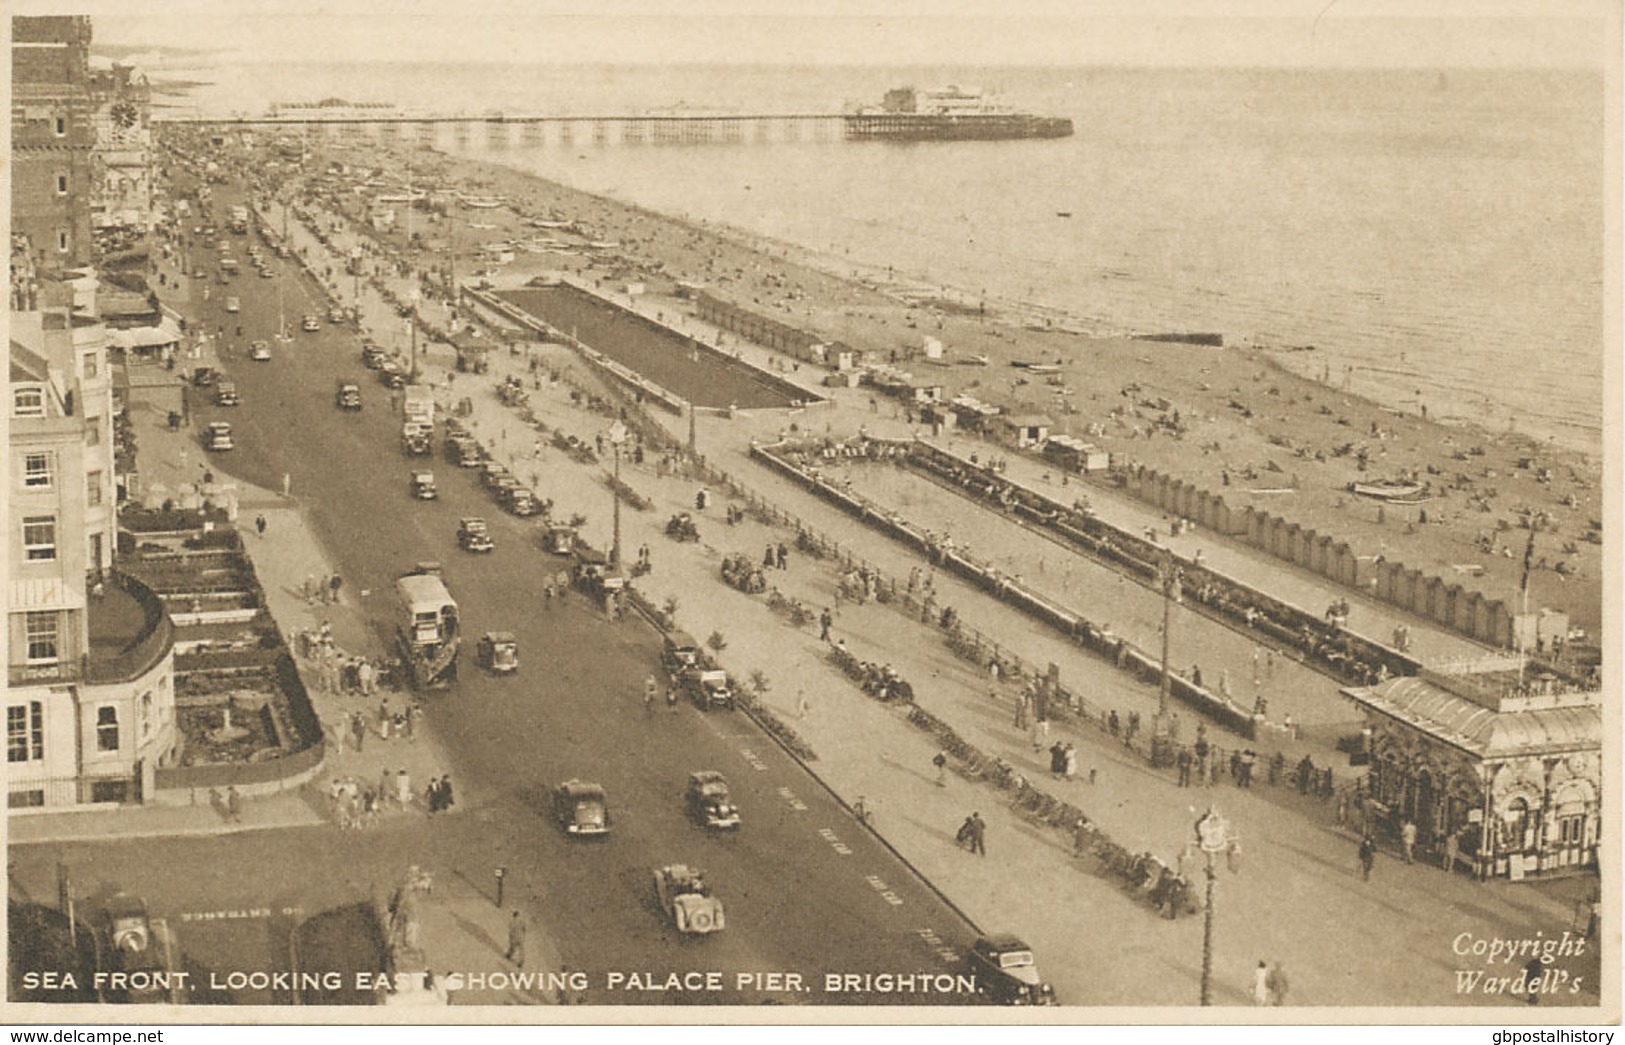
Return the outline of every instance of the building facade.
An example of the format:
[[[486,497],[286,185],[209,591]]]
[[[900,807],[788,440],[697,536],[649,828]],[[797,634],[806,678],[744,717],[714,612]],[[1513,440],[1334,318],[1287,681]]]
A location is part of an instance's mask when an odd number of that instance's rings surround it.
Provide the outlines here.
[[[1342,690],[1365,711],[1371,738],[1366,792],[1371,826],[1396,835],[1406,821],[1416,824],[1418,848],[1438,861],[1454,847],[1459,868],[1481,877],[1519,878],[1596,866],[1602,824],[1601,692],[1546,673],[1526,678],[1523,671],[1504,669],[1451,675],[1427,671],[1416,677],[1395,678],[1374,686]]]
[[[97,136],[89,69],[90,18],[82,16],[13,17],[12,23],[12,233],[30,242],[36,263],[41,269],[74,268],[88,264],[94,255],[89,207],[85,205],[92,183]]]

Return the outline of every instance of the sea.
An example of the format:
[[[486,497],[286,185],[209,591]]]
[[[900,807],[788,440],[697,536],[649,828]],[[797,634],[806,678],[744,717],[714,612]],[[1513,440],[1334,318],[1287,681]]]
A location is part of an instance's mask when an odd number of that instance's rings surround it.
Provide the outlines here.
[[[790,66],[314,63],[302,65],[230,64],[164,75],[208,81],[169,101],[195,111],[260,113],[272,102],[388,102],[416,112],[582,114],[839,112],[879,102],[886,89],[903,84],[978,86],[1021,110],[1072,118],[1076,134],[1056,141],[867,143],[776,138],[729,144],[625,144],[492,142],[479,127],[461,143],[444,133],[436,146],[691,219],[727,224],[861,267],[998,301],[1032,303],[1096,332],[1220,332],[1228,344],[1277,348],[1283,365],[1399,409],[1521,433],[1589,454],[1601,455],[1605,345],[1605,85],[1601,72],[1578,70]]]

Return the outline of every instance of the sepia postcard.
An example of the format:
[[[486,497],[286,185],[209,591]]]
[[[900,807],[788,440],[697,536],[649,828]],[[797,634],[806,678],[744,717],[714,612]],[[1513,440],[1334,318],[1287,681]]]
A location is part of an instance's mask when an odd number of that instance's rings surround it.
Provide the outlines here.
[[[10,405],[5,427],[7,1020],[19,1024],[1395,1024],[1587,1027],[1620,1021],[1620,5],[1599,0],[1073,3],[904,3],[275,0],[253,4],[9,4]]]

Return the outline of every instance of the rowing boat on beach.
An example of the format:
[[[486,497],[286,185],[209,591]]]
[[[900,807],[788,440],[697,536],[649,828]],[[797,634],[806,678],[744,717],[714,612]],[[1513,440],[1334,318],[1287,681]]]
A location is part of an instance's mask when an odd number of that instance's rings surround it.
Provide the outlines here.
[[[1350,492],[1363,496],[1399,503],[1421,494],[1424,488],[1421,483],[1399,480],[1379,480],[1370,482],[1351,482],[1347,488]]]

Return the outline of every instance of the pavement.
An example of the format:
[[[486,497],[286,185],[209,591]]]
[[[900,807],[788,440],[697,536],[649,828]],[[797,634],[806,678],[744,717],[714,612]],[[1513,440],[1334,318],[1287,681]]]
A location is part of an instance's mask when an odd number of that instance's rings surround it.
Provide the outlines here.
[[[768,608],[765,596],[747,596],[719,582],[719,560],[732,551],[759,561],[766,544],[790,543],[789,569],[770,571],[769,582],[813,607],[834,606],[838,571],[795,550],[794,532],[750,517],[733,527],[722,522],[723,496],[697,517],[702,541],[678,546],[661,535],[670,513],[692,509],[697,481],[666,472],[655,453],[641,465],[622,464],[622,479],[656,506],[649,512],[623,511],[623,548],[651,547],[655,569],[637,583],[656,605],[675,597],[679,625],[699,636],[723,632],[722,662],[738,680],[764,679],[766,706],[795,729],[818,755],[808,768],[835,794],[872,811],[872,829],[982,928],[1026,934],[1064,1004],[1194,1005],[1201,972],[1201,919],[1165,920],[1072,849],[1064,833],[1036,825],[989,786],[953,775],[940,784],[931,765],[934,743],[893,709],[864,695],[833,668],[815,627],[793,628]],[[1198,814],[1218,806],[1240,831],[1246,853],[1239,872],[1221,871],[1217,880],[1213,972],[1217,1004],[1247,1004],[1251,970],[1260,958],[1283,961],[1292,975],[1292,1005],[1439,1005],[1521,1001],[1462,996],[1454,972],[1472,964],[1451,949],[1461,933],[1493,938],[1572,929],[1581,879],[1535,884],[1479,883],[1426,866],[1382,858],[1371,882],[1358,875],[1354,834],[1337,828],[1321,804],[1276,787],[1182,789],[1093,727],[1054,726],[1050,738],[1071,740],[1081,753],[1079,779],[1055,781],[1012,719],[1014,686],[992,684],[984,672],[951,654],[934,630],[877,604],[839,606],[835,631],[860,658],[888,662],[915,686],[916,701],[985,752],[1004,757],[1031,780],[1085,810],[1101,830],[1124,846],[1178,860]],[[536,438],[489,390],[509,372],[525,373],[525,358],[496,353],[488,376],[457,375],[454,391],[442,370],[430,369],[445,406],[466,396],[474,405],[470,425],[488,446],[507,447],[516,475],[536,472],[558,515],[587,514],[586,539],[607,547],[609,507],[602,466],[578,466]],[[337,606],[308,606],[297,593],[305,577],[332,571],[294,502],[264,491],[244,490],[243,516],[266,515],[267,532],[246,539],[286,637],[328,618],[341,648],[381,654],[343,598]],[[747,463],[748,435],[770,437],[787,423],[782,414],[703,422],[701,443],[713,462],[837,539],[855,556],[899,577],[919,560]],[[1069,686],[1084,687],[1101,706],[1154,708],[1155,692],[1046,635],[1009,609],[939,576],[940,599],[1033,664],[1059,663]],[[131,810],[96,814],[95,839],[132,834],[244,831],[309,825],[324,820],[318,804],[292,794],[250,801],[239,824],[221,824],[210,808]],[[411,742],[370,739],[363,751],[335,753],[332,769],[365,779],[404,765],[416,781],[441,767],[432,735]],[[591,439],[608,421],[571,402],[568,384],[543,381],[530,405],[547,425]],[[501,915],[482,897],[464,915],[451,908],[442,946],[488,957]],[[864,408],[864,397],[843,394],[834,408],[800,420],[844,429],[894,427]],[[988,856],[974,857],[953,843],[954,828],[974,809],[988,821]],[[584,387],[594,380],[566,349],[548,347],[544,358]],[[142,459],[177,460],[149,417],[142,428]],[[317,693],[317,711],[326,723],[361,704]],[[13,842],[24,831],[43,818],[13,818]]]

